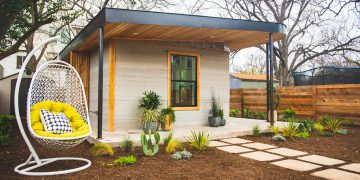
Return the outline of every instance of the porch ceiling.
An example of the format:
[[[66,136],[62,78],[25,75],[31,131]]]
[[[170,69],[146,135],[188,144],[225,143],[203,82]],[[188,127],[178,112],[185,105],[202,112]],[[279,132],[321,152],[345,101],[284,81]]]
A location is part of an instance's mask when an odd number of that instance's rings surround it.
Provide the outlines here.
[[[276,23],[263,22],[221,18],[164,13],[126,10],[106,8],[101,11],[70,43],[66,46],[60,54],[61,58],[65,57],[72,51],[87,51],[98,46],[98,28],[104,26],[104,39],[117,39],[140,40],[163,41],[178,41],[201,42],[222,42],[226,44],[231,51],[264,44],[268,42],[269,33],[273,33],[273,37],[274,41],[280,40],[285,38],[285,25]]]

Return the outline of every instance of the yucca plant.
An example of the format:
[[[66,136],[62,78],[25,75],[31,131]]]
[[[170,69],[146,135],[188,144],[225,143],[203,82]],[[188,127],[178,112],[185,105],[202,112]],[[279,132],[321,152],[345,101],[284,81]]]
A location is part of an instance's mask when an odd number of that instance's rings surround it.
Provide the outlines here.
[[[167,153],[171,154],[175,152],[180,150],[184,150],[184,146],[183,143],[175,139],[171,139],[167,145],[165,149]]]
[[[288,122],[286,126],[283,127],[281,131],[282,131],[282,135],[286,137],[289,137],[293,139],[298,135],[299,131],[298,126],[297,124],[292,122]]]
[[[112,156],[113,154],[113,150],[108,144],[102,143],[97,143],[99,144],[95,144],[92,148],[91,146],[90,152],[92,156],[100,156],[105,155]]]
[[[342,129],[342,121],[339,119],[330,119],[327,123],[326,127],[334,133],[337,131]]]
[[[186,141],[188,142],[191,147],[195,148],[200,151],[205,150],[208,146],[210,142],[209,135],[209,134],[203,131],[195,132],[192,131],[190,136],[186,137]]]
[[[280,131],[280,127],[278,126],[270,126],[270,131],[274,134],[279,134]]]

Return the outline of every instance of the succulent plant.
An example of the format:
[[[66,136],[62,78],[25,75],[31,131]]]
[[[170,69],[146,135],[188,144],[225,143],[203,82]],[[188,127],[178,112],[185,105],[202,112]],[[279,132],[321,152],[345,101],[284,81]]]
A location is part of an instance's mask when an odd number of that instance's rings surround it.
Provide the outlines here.
[[[182,158],[182,154],[181,156],[180,152],[177,152],[171,155],[171,157],[175,160],[181,160]]]
[[[143,151],[146,156],[152,156],[158,153],[160,140],[160,134],[156,131],[155,130],[154,137],[155,141],[153,145],[151,130],[150,129],[148,133],[149,137],[148,139],[145,134],[142,134],[140,138],[142,147],[143,147]]]
[[[286,138],[279,134],[277,134],[273,136],[272,139],[274,141],[286,141]]]
[[[188,151],[184,150],[180,152],[182,159],[190,159],[192,157],[192,153]]]

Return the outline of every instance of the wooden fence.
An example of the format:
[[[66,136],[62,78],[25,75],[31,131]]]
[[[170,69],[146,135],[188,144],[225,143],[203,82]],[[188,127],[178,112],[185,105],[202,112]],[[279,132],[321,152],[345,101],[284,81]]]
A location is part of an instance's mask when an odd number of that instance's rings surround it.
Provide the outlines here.
[[[278,90],[280,94],[280,106],[278,112],[282,112],[287,108],[292,108],[296,113],[296,117],[309,117],[314,119],[318,119],[325,115],[332,117],[337,117],[345,119],[350,119],[360,121],[360,85],[356,84],[350,84],[346,85],[329,85],[307,86],[283,87]],[[230,90],[230,108],[238,109],[241,111],[246,108],[254,112],[266,112],[266,89],[239,89],[239,90]]]

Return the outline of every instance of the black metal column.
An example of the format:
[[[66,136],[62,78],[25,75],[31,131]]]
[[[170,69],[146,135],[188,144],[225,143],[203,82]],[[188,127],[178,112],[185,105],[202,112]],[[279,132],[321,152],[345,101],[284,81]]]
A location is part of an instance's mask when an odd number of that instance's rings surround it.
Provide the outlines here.
[[[269,87],[270,85],[269,91],[269,95],[270,113],[270,122],[273,127],[274,123],[274,97],[273,74],[273,39],[273,35],[271,32],[269,35],[269,55],[268,53],[269,59],[269,79],[270,80]]]
[[[97,139],[102,139],[102,118],[103,112],[102,114],[103,106],[103,55],[104,51],[103,47],[104,35],[104,31],[103,27],[100,27],[99,30],[99,57],[98,76],[98,130]]]
[[[267,122],[270,122],[270,101],[269,103],[270,98],[269,97],[270,91],[269,70],[269,43],[266,43],[266,96],[267,94],[266,103],[266,112]]]

